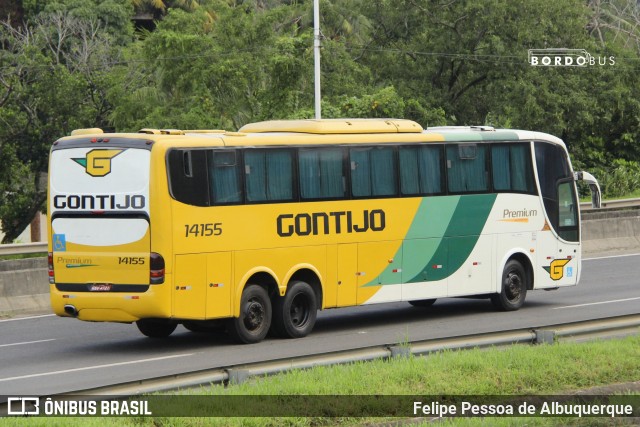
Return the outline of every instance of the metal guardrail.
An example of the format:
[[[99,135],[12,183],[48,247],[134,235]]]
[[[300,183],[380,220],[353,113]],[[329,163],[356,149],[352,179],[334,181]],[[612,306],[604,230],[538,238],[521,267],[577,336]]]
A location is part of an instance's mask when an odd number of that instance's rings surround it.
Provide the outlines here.
[[[542,344],[560,341],[583,341],[595,339],[627,336],[640,334],[640,314],[546,326],[535,329],[524,329],[462,336],[431,340],[426,340],[396,344],[388,344],[300,357],[280,359],[204,370],[154,378],[59,394],[58,396],[82,395],[87,396],[128,396],[218,384],[239,383],[256,376],[272,375],[296,369],[306,369],[314,367],[393,358],[414,355],[424,355],[444,350],[456,350],[504,346],[516,344]]]
[[[616,209],[634,207],[640,207],[640,198],[634,198],[630,199],[606,200],[601,201],[601,209]],[[597,210],[591,206],[591,202],[583,202],[579,204],[582,211],[586,211]]]

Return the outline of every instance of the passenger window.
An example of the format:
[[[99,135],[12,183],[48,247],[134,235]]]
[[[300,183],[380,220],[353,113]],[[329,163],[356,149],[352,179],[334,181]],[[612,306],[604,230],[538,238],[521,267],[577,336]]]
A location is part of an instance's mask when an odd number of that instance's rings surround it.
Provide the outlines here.
[[[339,148],[321,149],[301,149],[299,152],[299,165],[300,193],[302,199],[332,199],[345,197],[345,181],[343,163],[343,150]]]
[[[240,164],[238,160],[238,154],[236,150],[228,151],[209,151],[209,156],[208,160],[211,195],[214,204],[234,204],[242,202],[242,192],[241,183]]]
[[[399,149],[399,168],[401,187],[401,193],[404,195],[425,195],[442,193],[442,187],[443,176],[441,168],[442,162],[442,146],[406,146]]]
[[[245,150],[244,156],[246,191],[247,202],[278,201],[293,200],[293,167],[292,154],[290,150],[276,149],[269,149],[267,150]]]
[[[530,150],[528,144],[497,144],[492,146],[492,173],[494,188],[497,191],[506,191],[523,192],[532,194],[535,193],[533,170],[531,164]]]
[[[485,192],[488,191],[488,172],[487,165],[486,146],[479,146],[475,144],[459,144],[447,146],[446,152],[447,156],[448,180],[449,191],[453,193]]]
[[[355,148],[350,150],[350,161],[352,193],[355,198],[364,197],[391,196],[397,194],[397,180],[396,165],[393,147],[376,147],[374,148]]]

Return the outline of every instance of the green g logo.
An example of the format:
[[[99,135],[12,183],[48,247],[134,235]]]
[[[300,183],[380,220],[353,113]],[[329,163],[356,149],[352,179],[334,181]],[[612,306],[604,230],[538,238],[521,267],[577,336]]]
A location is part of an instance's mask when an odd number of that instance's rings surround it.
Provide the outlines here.
[[[86,158],[74,158],[73,160],[85,168],[86,173],[94,177],[101,177],[105,176],[111,172],[111,159],[124,151],[119,149],[96,149],[87,153]]]
[[[551,262],[550,266],[546,267],[542,267],[550,274],[551,279],[555,281],[562,279],[564,276],[564,266],[571,261],[571,257],[566,259],[556,259]]]

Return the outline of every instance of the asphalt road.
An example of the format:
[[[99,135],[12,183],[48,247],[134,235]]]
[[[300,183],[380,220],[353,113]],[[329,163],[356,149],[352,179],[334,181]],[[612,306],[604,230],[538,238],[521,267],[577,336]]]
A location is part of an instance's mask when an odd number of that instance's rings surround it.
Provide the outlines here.
[[[200,334],[187,331],[181,325],[168,340],[156,340],[143,337],[134,325],[83,322],[49,315],[0,320],[0,396],[48,395],[179,373],[274,359],[368,346],[523,328],[532,328],[561,323],[640,313],[640,254],[622,256],[590,259],[584,260],[580,286],[550,292],[540,291],[530,292],[524,307],[520,311],[506,313],[496,312],[488,300],[456,299],[441,299],[431,308],[415,308],[406,303],[398,303],[329,310],[319,313],[317,324],[311,336],[298,340],[267,339],[257,345],[235,345],[223,334]]]

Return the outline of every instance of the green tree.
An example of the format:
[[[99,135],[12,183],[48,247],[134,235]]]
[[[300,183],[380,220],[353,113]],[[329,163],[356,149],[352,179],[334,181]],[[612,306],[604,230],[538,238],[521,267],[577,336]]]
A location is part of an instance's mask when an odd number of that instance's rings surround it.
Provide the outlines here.
[[[109,78],[108,71],[118,60],[119,46],[131,40],[132,29],[128,17],[131,11],[126,3],[113,1],[97,2],[90,0],[74,0],[67,3],[50,2],[37,16],[30,16],[26,25],[16,26],[6,21],[0,27],[0,43],[4,48],[0,53],[0,83],[2,92],[0,106],[0,156],[3,166],[0,176],[0,219],[5,236],[3,242],[10,242],[21,233],[38,211],[45,209],[46,183],[43,177],[47,170],[49,148],[52,142],[76,128],[100,126],[108,126],[108,113],[111,108],[106,97],[106,86],[114,83]]]

